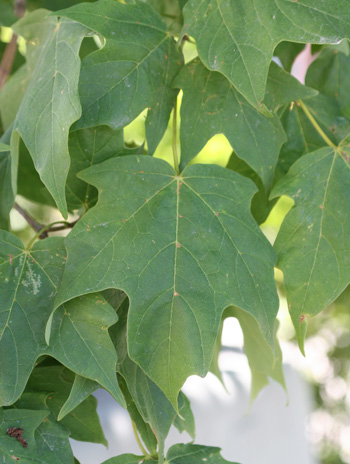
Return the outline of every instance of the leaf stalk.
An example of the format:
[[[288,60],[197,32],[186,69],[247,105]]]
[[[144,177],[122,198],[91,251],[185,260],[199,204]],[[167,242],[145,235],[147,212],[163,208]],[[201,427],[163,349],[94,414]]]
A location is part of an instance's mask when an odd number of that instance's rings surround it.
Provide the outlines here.
[[[173,128],[172,137],[172,147],[174,163],[175,170],[178,176],[180,174],[179,165],[179,161],[177,147],[177,98],[176,96],[175,100],[173,112],[173,125],[172,130]]]
[[[138,445],[142,453],[145,457],[150,455],[148,453],[147,451],[146,451],[139,437],[135,422],[132,419],[132,426],[135,438]]]
[[[307,107],[302,101],[303,100],[298,100],[298,102],[297,102],[304,112],[316,130],[326,143],[329,147],[337,148],[337,147],[330,139],[325,133],[315,119],[308,108]]]

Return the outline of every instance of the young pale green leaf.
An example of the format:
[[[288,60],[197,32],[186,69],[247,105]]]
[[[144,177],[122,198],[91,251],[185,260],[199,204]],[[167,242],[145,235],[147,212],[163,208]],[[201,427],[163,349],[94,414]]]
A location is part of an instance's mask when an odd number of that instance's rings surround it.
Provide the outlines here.
[[[210,367],[210,372],[214,374],[220,381],[223,385],[224,385],[221,371],[219,365],[219,358],[221,350],[222,344],[222,342],[223,320],[221,320],[216,340],[212,359]]]
[[[184,9],[185,23],[182,33],[187,33],[195,38],[201,60],[210,70],[222,72],[253,106],[261,107],[264,96],[268,71],[275,46],[282,41],[291,41],[303,43],[335,43],[346,37],[350,37],[350,3],[346,0],[330,0],[323,2],[316,0],[309,0],[303,3],[287,0],[198,0],[189,0]]]
[[[83,377],[79,375],[75,375],[74,383],[67,399],[61,408],[57,417],[57,420],[61,420],[83,402],[87,398],[101,386],[98,383],[92,380]]]
[[[228,139],[236,154],[246,162],[261,178],[267,188],[271,185],[280,149],[286,138],[282,126],[278,117],[266,118],[255,109],[241,96],[224,76],[217,72],[212,72],[205,68],[197,57],[184,68],[175,80],[174,85],[183,89],[184,93],[181,108],[181,168],[185,167],[188,163],[204,146],[210,138],[219,133],[223,133]]]
[[[108,328],[117,322],[118,317],[114,310],[101,295],[88,295],[64,304],[54,312],[50,320],[50,340],[47,352],[57,359],[70,369],[82,376],[96,381],[109,391],[120,404],[125,405],[124,399],[117,382],[116,373],[117,353],[109,336]]]
[[[69,137],[69,151],[71,159],[71,164],[67,180],[66,191],[68,208],[73,210],[83,208],[87,209],[96,203],[97,199],[97,190],[92,186],[87,184],[77,177],[77,173],[82,170],[113,157],[128,154],[133,154],[134,149],[129,149],[124,146],[123,130],[113,130],[106,126],[100,126],[72,132]]]
[[[36,169],[40,175],[41,179],[51,194],[63,216],[67,217],[67,209],[65,193],[65,186],[70,164],[68,145],[69,127],[80,117],[81,109],[78,93],[78,84],[80,65],[79,52],[80,44],[86,32],[86,28],[72,21],[64,19],[57,23],[45,46],[42,51],[28,88],[18,111],[14,126],[24,141],[33,159]]]
[[[200,445],[186,444],[176,444],[169,449],[167,455],[167,461],[171,464],[203,464],[203,462],[210,464],[236,464],[226,460],[221,456],[220,452],[220,448],[213,447]]]
[[[183,62],[181,51],[177,48],[174,40],[170,37],[165,24],[155,10],[146,4],[126,5],[110,0],[101,0],[91,5],[82,4],[57,13],[77,21],[104,36],[106,40],[105,46],[100,50],[87,56],[82,62],[79,90],[83,111],[81,119],[75,124],[75,128],[91,127],[99,125],[107,125],[116,130],[126,126],[145,108],[149,108],[146,124],[146,131],[150,153],[153,153],[166,129],[171,110],[178,91],[171,88],[172,81]]]
[[[175,410],[168,399],[155,383],[150,379],[136,363],[131,360],[128,354],[127,341],[127,321],[129,304],[126,297],[124,301],[118,310],[119,322],[110,329],[111,337],[115,344],[118,355],[118,364],[117,369],[125,380],[128,391],[124,392],[127,401],[130,403],[129,393],[136,407],[144,422],[150,426],[157,439],[159,446],[159,452],[162,456],[164,449],[164,443],[176,414]],[[152,439],[149,436],[149,430],[141,426],[139,419],[136,424],[145,441],[147,447],[153,447]],[[133,418],[138,419],[135,413]]]
[[[266,338],[273,344],[273,329],[278,303],[273,276],[274,252],[249,213],[249,201],[256,190],[251,181],[233,172],[214,165],[194,165],[187,168],[181,176],[177,176],[172,167],[162,160],[146,157],[129,156],[112,159],[92,167],[80,174],[82,179],[96,186],[100,191],[100,197],[96,206],[85,214],[66,239],[68,258],[63,280],[57,300],[57,306],[76,296],[108,288],[123,289],[131,299],[128,320],[128,349],[130,356],[161,389],[177,408],[177,394],[185,380],[191,374],[204,375],[209,369],[222,312],[228,305],[233,304],[246,310],[256,318]]]
[[[29,84],[31,78],[35,70],[41,54],[43,50],[48,44],[58,22],[52,17],[48,17],[49,11],[42,9],[38,9],[26,15],[12,26],[12,28],[16,34],[24,38],[26,42],[26,61],[6,82],[0,93],[0,114],[4,128],[8,128],[15,119],[22,100]]]
[[[347,238],[350,232],[350,158],[348,149],[341,150],[328,147],[302,157],[294,164],[285,177],[281,179],[272,192],[272,197],[288,195],[295,201],[295,205],[283,222],[275,243],[275,248],[278,253],[278,267],[283,271],[290,313],[296,330],[299,344],[303,351],[303,346],[308,316],[317,314],[334,300],[350,282],[350,248]]]
[[[46,344],[44,338],[45,326],[51,311],[64,266],[65,251],[62,238],[51,238],[36,243],[30,252],[25,250],[21,241],[13,235],[7,232],[1,231],[0,236],[0,277],[2,303],[0,313],[0,405],[9,405],[18,399],[24,388],[38,356],[45,352]]]
[[[44,462],[35,460],[38,450],[38,446],[34,436],[35,432],[47,417],[50,411],[42,410],[10,409],[3,410],[1,407],[0,419],[1,417],[0,428],[0,451],[3,464],[12,464],[15,462],[15,458],[24,462],[31,462],[35,464]],[[23,432],[22,436],[28,444],[27,448],[22,447],[24,446],[15,438],[10,436],[5,432],[11,427],[23,428]],[[27,461],[27,459],[31,459],[31,461]]]

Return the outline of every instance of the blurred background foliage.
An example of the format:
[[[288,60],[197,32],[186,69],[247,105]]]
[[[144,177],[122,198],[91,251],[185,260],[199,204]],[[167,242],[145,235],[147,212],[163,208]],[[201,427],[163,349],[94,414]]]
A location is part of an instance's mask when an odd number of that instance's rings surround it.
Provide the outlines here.
[[[294,329],[289,317],[283,284],[282,272],[276,270],[276,279],[281,301],[279,316],[280,324],[279,336],[285,361],[301,372],[314,388],[315,407],[306,424],[306,433],[321,464],[350,464],[350,289],[349,286],[329,308],[308,322],[308,337],[306,343],[306,359],[302,356],[297,346]],[[245,176],[245,166],[237,164],[237,158],[225,136],[216,134],[207,144],[191,163],[214,163],[225,167],[230,163]],[[265,222],[263,217],[257,219],[268,239],[273,243],[283,219],[294,203],[288,197],[282,197],[273,207]],[[44,206],[29,200],[23,196],[19,196],[16,201],[43,225],[62,219],[57,210],[49,206]],[[134,147],[145,144],[145,111],[124,130],[126,146]],[[0,61],[7,43],[11,40],[12,33],[9,27],[14,20],[11,0],[2,0],[3,4],[8,4],[8,13],[0,19]],[[11,223],[13,231],[26,243],[33,237],[34,233],[20,214],[14,209],[11,213]],[[279,56],[286,69],[290,68],[295,58],[304,49],[300,44],[279,44]],[[172,165],[172,115],[168,128],[154,156],[164,159]],[[46,8],[52,10],[65,8],[80,2],[73,0],[29,0],[28,9]],[[18,38],[19,49],[11,72],[15,72],[24,62],[25,42]],[[98,44],[92,39],[85,39],[80,55],[84,56],[97,48]],[[185,57],[187,62],[196,57],[196,47],[190,42],[186,42],[184,48]],[[32,169],[30,165],[27,170],[22,171],[22,176],[29,176]],[[181,91],[178,98],[180,107],[182,95]],[[32,197],[24,191],[20,191],[23,195]],[[70,214],[69,220],[74,220],[75,216]],[[178,133],[181,119],[178,117]],[[253,201],[260,201],[257,196]],[[314,53],[320,51],[315,48]]]

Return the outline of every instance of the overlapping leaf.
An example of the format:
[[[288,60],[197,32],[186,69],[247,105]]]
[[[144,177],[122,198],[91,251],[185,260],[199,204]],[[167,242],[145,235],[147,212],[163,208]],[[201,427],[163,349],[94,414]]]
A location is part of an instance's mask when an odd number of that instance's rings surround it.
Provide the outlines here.
[[[101,125],[107,125],[116,130],[128,125],[144,108],[149,108],[146,124],[146,133],[150,152],[153,153],[165,131],[177,91],[171,88],[171,83],[182,64],[182,55],[175,45],[175,41],[169,36],[166,26],[153,8],[146,4],[126,5],[110,0],[101,0],[91,5],[77,5],[67,10],[60,11],[59,14],[81,23],[105,37],[106,43],[102,49],[87,56],[82,62],[79,90],[83,111],[81,119],[75,124],[74,128],[90,127]]]
[[[163,456],[165,439],[174,420],[176,415],[176,411],[167,398],[157,385],[149,379],[138,365],[129,358],[127,347],[127,326],[128,300],[125,298],[124,302],[118,310],[119,322],[109,330],[113,341],[114,341],[118,355],[118,363],[117,368],[125,380],[126,384],[126,390],[124,387],[124,393],[126,400],[129,405],[128,409],[139,430],[141,435],[144,439],[146,445],[151,452],[155,452],[152,437],[156,436],[159,447],[159,453]],[[136,417],[141,414],[141,418]],[[136,411],[132,410],[136,407]]]
[[[117,383],[115,370],[117,361],[117,355],[107,329],[119,319],[112,307],[99,295],[89,295],[78,298],[71,302],[67,302],[55,311],[50,319],[50,345],[47,352],[81,376],[97,381],[112,394],[117,401],[124,405],[124,400]]]
[[[348,238],[350,231],[350,158],[348,149],[335,149],[328,147],[303,156],[294,164],[285,177],[281,179],[272,192],[272,196],[288,195],[295,201],[295,205],[285,218],[275,242],[275,248],[279,255],[278,267],[283,271],[290,313],[297,332],[299,344],[303,348],[307,317],[318,313],[334,300],[350,282],[350,250]]]
[[[203,462],[210,464],[236,464],[221,457],[219,448],[201,445],[185,444],[178,444],[173,446],[168,450],[166,462],[170,464],[203,464]],[[102,464],[138,464],[142,463],[145,456],[138,456],[129,454],[125,454],[109,459]],[[154,461],[155,463],[159,464],[159,461]]]
[[[274,49],[280,41],[291,41],[305,43],[335,43],[346,37],[350,37],[350,4],[345,0],[330,0],[324,3],[317,0],[298,1],[282,0],[189,0],[184,9],[185,22],[183,32],[189,33],[195,38],[201,60],[210,70],[222,72],[238,90],[252,105],[259,107],[264,97],[267,76]]]
[[[0,405],[10,405],[21,395],[38,355],[50,354],[77,373],[96,380],[110,392],[117,401],[124,402],[116,380],[115,369],[117,356],[108,334],[108,327],[117,320],[116,315],[103,298],[92,295],[69,303],[56,311],[51,320],[51,333],[52,339],[49,347],[45,340],[45,328],[51,312],[65,263],[65,251],[62,238],[56,237],[37,242],[30,251],[25,250],[20,240],[11,234],[1,230],[0,263],[2,304],[0,314]]]
[[[249,213],[249,201],[255,189],[250,181],[231,171],[215,166],[196,165],[186,168],[182,176],[177,176],[172,168],[164,161],[147,157],[130,156],[112,159],[86,170],[80,177],[100,189],[100,199],[96,206],[85,215],[67,238],[68,260],[61,288],[57,300],[58,305],[76,296],[112,287],[124,290],[130,298],[128,322],[128,348],[130,356],[163,391],[175,406],[179,388],[190,374],[204,375],[209,370],[222,311],[231,303],[243,308],[257,319],[266,338],[273,344],[273,325],[278,303],[273,278],[274,253]]]
[[[7,130],[1,139],[0,146],[0,189],[1,193],[0,198],[0,229],[8,229],[9,225],[9,213],[13,206],[15,199],[17,188],[17,167],[16,158],[12,157],[9,145],[11,137],[11,129]]]
[[[61,420],[68,414],[78,406],[87,398],[94,392],[99,388],[99,384],[96,382],[78,375],[76,375],[72,386],[71,390],[67,399],[61,408],[58,415],[58,420]]]
[[[207,70],[197,57],[183,69],[175,80],[174,85],[183,89],[184,93],[181,109],[181,166],[183,167],[198,153],[212,136],[218,133],[223,133],[228,139],[237,155],[247,163],[261,178],[266,188],[271,185],[278,156],[282,145],[286,140],[282,125],[276,115],[270,118],[265,117],[250,105],[220,73]],[[265,100],[266,105],[274,112],[279,107],[297,99],[310,97],[318,93],[313,89],[303,86],[291,76],[272,62],[270,69]]]
[[[0,405],[10,405],[19,397],[25,386],[37,358],[45,349],[44,330],[51,311],[57,288],[59,284],[63,270],[65,254],[62,238],[52,238],[36,243],[31,252],[27,252],[19,239],[10,233],[1,231],[0,264],[0,280],[2,300],[0,312]]]
[[[12,27],[15,33],[24,38],[26,42],[26,61],[7,81],[0,93],[0,112],[3,125],[5,129],[14,121],[22,99],[26,91],[43,49],[47,46],[56,26],[57,22],[54,18],[48,16],[49,11],[42,9],[34,11],[15,23]]]
[[[262,115],[249,104],[220,73],[212,72],[205,68],[198,58],[187,65],[176,79],[174,85],[183,89],[184,94],[181,107],[181,165],[182,169],[199,152],[210,138],[219,133],[223,133],[228,139],[238,156],[246,161],[258,174],[266,186],[271,183],[280,148],[286,139],[279,117],[267,118]]]
[[[97,189],[79,179],[76,174],[86,168],[99,163],[113,157],[129,154],[132,154],[139,149],[127,149],[124,144],[123,131],[121,130],[116,131],[106,126],[97,127],[79,130],[71,133],[69,139],[69,150],[71,158],[71,164],[67,180],[66,193],[67,191],[67,202],[70,209],[78,209],[84,207],[87,209],[96,203],[97,197]]]
[[[80,45],[87,29],[81,25],[69,20],[64,19],[59,22],[55,21],[56,25],[48,39],[38,61],[29,86],[18,111],[14,127],[21,136],[33,159],[36,169],[39,173],[42,181],[50,192],[63,216],[67,216],[67,210],[65,194],[65,186],[70,164],[68,149],[68,135],[70,126],[78,119],[81,113],[81,108],[78,93],[78,83],[80,66],[79,51]]]
[[[62,407],[66,401],[71,389],[74,376],[69,370],[60,365],[52,365],[50,366],[40,366],[35,369],[30,377],[25,391],[19,400],[16,402],[15,407],[19,407],[23,409],[36,409],[39,405],[41,409],[49,409],[52,414],[51,419],[55,422]],[[74,410],[68,413],[60,420],[60,424],[68,429],[70,437],[77,440],[103,444],[107,446],[107,442],[104,436],[96,410],[97,400],[92,396],[88,395],[84,399]]]
[[[225,310],[224,317],[237,317],[242,330],[244,338],[244,350],[248,360],[252,376],[251,385],[251,401],[253,401],[261,390],[269,383],[269,378],[273,379],[280,384],[285,390],[286,388],[282,364],[282,352],[277,337],[278,324],[276,324],[275,331],[275,343],[274,350],[267,343],[256,321],[251,315],[237,308],[232,307]]]
[[[37,460],[39,450],[34,435],[43,422],[49,414],[49,412],[45,410],[8,409],[4,410],[0,407],[0,449],[2,460],[4,464],[12,464],[20,459],[24,461],[29,458],[34,464],[41,462]],[[22,444],[13,437],[11,437],[5,432],[11,427],[18,427],[23,428],[23,439],[25,439],[28,444],[27,448],[24,448]]]

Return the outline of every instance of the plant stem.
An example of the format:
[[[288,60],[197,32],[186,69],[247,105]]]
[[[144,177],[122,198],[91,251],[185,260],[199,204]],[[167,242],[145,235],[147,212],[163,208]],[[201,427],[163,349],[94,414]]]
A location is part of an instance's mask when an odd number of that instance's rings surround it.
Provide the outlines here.
[[[17,35],[13,34],[10,42],[6,46],[0,66],[0,91],[4,85],[9,75],[10,75],[17,50]],[[26,0],[15,0],[15,12],[16,16],[20,18],[23,16],[26,9]]]
[[[41,228],[28,244],[27,249],[30,249],[35,241],[38,239],[43,239],[48,237],[48,233],[50,232],[54,232],[64,230],[70,228],[71,228],[79,221],[77,220],[72,222],[71,223],[66,221],[56,221],[46,226],[42,226]],[[52,227],[56,225],[57,224],[65,224],[57,227]]]
[[[44,226],[43,225],[39,223],[33,218],[24,210],[16,203],[14,205],[14,209],[16,209],[24,218],[27,222],[32,228],[37,233],[42,230]]]
[[[175,170],[178,176],[180,174],[179,165],[178,153],[177,148],[177,98],[176,96],[173,112],[173,125],[172,130],[173,128],[172,137],[172,147],[174,163]]]
[[[327,144],[329,146],[334,148],[338,147],[332,142],[319,125],[309,110],[304,103],[300,100],[298,100],[298,103],[314,127],[319,134]]]
[[[136,426],[136,424],[131,419],[132,425],[132,426],[135,438],[140,449],[144,456],[148,456],[148,452],[145,449],[139,437],[138,432]]]

